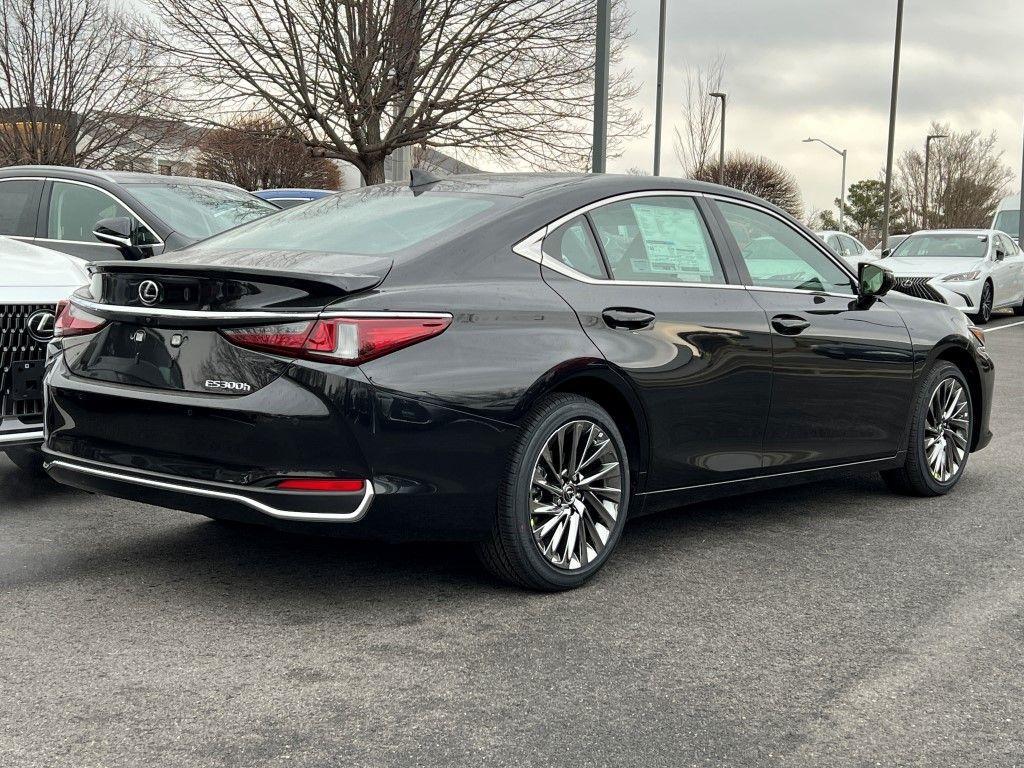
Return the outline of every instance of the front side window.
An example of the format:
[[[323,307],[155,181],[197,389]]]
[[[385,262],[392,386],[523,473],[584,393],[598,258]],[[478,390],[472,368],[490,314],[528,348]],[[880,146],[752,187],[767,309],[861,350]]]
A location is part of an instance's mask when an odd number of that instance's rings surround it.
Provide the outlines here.
[[[585,217],[578,216],[559,227],[544,238],[543,251],[546,257],[550,257],[560,263],[588,276],[599,279],[606,277],[600,253]]]
[[[47,239],[93,243],[99,242],[93,234],[96,223],[102,219],[118,217],[128,217],[133,223],[132,241],[138,245],[147,245],[157,242],[155,237],[121,204],[109,194],[90,186],[59,181],[52,181],[47,221]]]
[[[739,247],[742,258],[750,275],[752,285],[793,290],[852,293],[853,285],[849,276],[824,253],[793,227],[772,215],[746,206],[719,201],[718,205]]]
[[[0,182],[0,235],[9,235],[25,237],[31,237],[35,235],[36,220],[43,182],[37,180],[17,179]]]
[[[838,253],[842,254],[843,252],[838,236],[834,235],[830,235],[826,241],[831,248]]]
[[[655,197],[651,196],[611,203],[591,211],[589,215],[603,247],[614,279],[626,281],[700,283],[721,284],[725,282],[720,262],[700,213],[693,198],[677,196]]]

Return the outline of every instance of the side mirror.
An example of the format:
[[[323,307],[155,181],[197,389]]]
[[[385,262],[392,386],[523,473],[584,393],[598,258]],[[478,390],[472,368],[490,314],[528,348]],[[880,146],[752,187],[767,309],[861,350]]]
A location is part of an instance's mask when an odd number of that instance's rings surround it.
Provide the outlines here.
[[[888,269],[873,263],[862,263],[859,268],[858,279],[858,292],[861,297],[881,297],[888,293],[895,285],[894,275]]]
[[[94,225],[93,235],[101,242],[118,246],[120,248],[132,248],[131,236],[133,227],[131,219],[124,217],[114,217],[100,220]]]
[[[887,257],[891,254],[892,250],[892,249],[888,248],[881,250],[881,257],[883,258]]]
[[[997,248],[995,254],[995,261],[1004,261],[1006,254],[1004,250],[1000,248]]]

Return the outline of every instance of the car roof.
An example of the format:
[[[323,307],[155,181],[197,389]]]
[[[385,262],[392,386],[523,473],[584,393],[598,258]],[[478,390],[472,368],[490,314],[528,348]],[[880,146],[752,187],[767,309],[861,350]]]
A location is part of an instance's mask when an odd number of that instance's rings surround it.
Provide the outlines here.
[[[920,230],[909,235],[906,237],[913,237],[923,235],[973,235],[978,236],[985,235],[989,235],[995,232],[1001,232],[997,230],[983,228],[965,228],[961,229],[940,229]]]
[[[0,170],[0,178],[15,176],[40,176],[50,178],[84,181],[102,181],[115,184],[142,184],[147,183],[162,184],[173,183],[220,187],[236,190],[240,188],[228,183],[194,177],[178,176],[127,171],[86,169],[69,166],[47,165],[22,165],[8,167]]]

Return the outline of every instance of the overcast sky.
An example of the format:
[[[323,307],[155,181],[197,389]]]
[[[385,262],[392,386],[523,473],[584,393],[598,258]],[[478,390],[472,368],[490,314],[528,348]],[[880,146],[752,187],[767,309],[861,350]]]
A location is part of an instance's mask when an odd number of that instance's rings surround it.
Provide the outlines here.
[[[727,147],[764,154],[792,169],[800,184],[807,207],[826,208],[839,193],[841,160],[822,145],[800,143],[810,135],[849,150],[848,182],[877,176],[885,163],[896,0],[669,0],[662,174],[679,176],[681,168],[672,149],[672,127],[679,123],[685,65],[706,62],[720,52],[728,59],[725,88],[728,93]],[[955,130],[997,131],[1006,164],[1019,174],[1024,113],[1024,0],[906,0],[896,150],[922,145],[931,120],[948,121]],[[636,30],[626,61],[643,85],[638,104],[653,123],[659,0],[627,0]],[[609,162],[609,172],[623,172],[633,165],[650,171],[653,155],[653,129],[628,144],[622,158]]]

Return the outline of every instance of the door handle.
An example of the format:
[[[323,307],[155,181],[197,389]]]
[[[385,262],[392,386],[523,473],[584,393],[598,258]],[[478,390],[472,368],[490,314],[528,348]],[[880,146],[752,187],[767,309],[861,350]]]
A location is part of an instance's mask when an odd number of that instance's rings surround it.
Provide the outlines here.
[[[779,315],[772,318],[771,323],[774,330],[783,335],[797,335],[810,326],[808,321],[798,316],[790,315]]]
[[[656,317],[654,313],[642,309],[622,308],[607,308],[602,313],[602,318],[609,327],[633,330],[648,328],[654,324]]]

